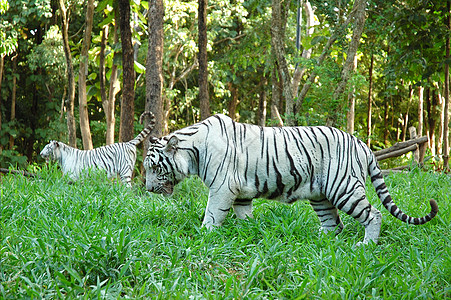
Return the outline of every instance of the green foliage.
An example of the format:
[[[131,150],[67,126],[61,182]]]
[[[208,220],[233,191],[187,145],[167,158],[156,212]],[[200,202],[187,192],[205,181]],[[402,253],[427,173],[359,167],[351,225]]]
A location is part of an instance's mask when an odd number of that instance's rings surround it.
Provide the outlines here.
[[[5,167],[13,167],[14,169],[19,168],[24,168],[26,165],[27,161],[27,157],[20,155],[20,151],[16,149],[11,150],[7,149],[3,150],[0,150],[0,166]]]
[[[291,206],[264,200],[255,200],[255,220],[241,221],[230,215],[221,228],[208,232],[200,227],[207,197],[207,190],[198,179],[192,178],[178,185],[173,196],[169,198],[143,192],[137,184],[131,190],[122,184],[109,182],[104,175],[94,175],[71,185],[54,164],[41,168],[33,166],[41,177],[35,179],[11,174],[2,176],[0,190],[1,203],[0,222],[0,298],[136,298],[169,299],[188,298],[227,299],[353,299],[360,298],[389,299],[445,299],[450,297],[449,282],[451,265],[450,240],[450,176],[419,172],[392,175],[386,179],[389,190],[400,208],[411,215],[420,216],[429,210],[427,199],[436,198],[440,211],[436,218],[424,226],[407,225],[394,218],[383,208],[372,187],[368,185],[368,195],[372,203],[382,211],[383,221],[380,244],[355,248],[355,243],[363,238],[363,228],[349,216],[342,216],[346,227],[338,237],[317,234],[319,225],[314,212],[306,203],[298,202]]]
[[[27,57],[27,61],[31,71],[33,72],[39,69],[43,69],[47,72],[46,82],[49,86],[56,87],[61,83],[67,81],[65,59],[62,41],[62,37],[60,32],[58,26],[52,26],[45,34],[42,43],[36,46]],[[61,93],[62,89],[58,92]]]
[[[22,168],[26,167],[27,157],[20,155],[22,153],[21,149],[17,145],[11,149],[2,149],[3,147],[0,148],[0,167],[7,168],[11,166],[17,168]],[[20,135],[24,136],[28,136],[32,133],[29,129],[22,124],[18,124],[18,122],[14,121],[12,122],[3,123],[0,132],[0,145],[8,145],[10,137],[16,138]]]

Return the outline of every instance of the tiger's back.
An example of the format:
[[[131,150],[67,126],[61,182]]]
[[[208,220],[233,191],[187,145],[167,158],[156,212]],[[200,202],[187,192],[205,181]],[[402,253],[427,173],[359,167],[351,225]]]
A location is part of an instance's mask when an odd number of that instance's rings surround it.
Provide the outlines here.
[[[238,193],[237,198],[260,198],[274,199],[284,202],[291,203],[300,199],[310,199],[333,198],[335,190],[330,187],[338,185],[333,179],[342,178],[352,174],[353,180],[364,181],[368,173],[368,168],[361,168],[369,165],[369,159],[373,156],[370,150],[358,139],[337,129],[328,127],[263,127],[237,123],[232,131],[228,144],[231,162],[229,165],[234,165],[234,178],[231,178]],[[211,145],[217,145],[218,141],[214,141]]]

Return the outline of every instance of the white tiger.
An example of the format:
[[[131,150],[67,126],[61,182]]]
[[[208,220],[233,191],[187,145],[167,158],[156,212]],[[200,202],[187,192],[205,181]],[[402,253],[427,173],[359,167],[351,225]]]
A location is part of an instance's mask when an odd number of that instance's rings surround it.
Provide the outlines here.
[[[288,203],[292,203],[300,199],[308,199],[321,222],[321,231],[325,232],[334,231],[338,233],[343,229],[343,225],[338,214],[339,209],[350,215],[360,222],[365,228],[364,244],[378,241],[381,225],[381,213],[369,203],[365,193],[365,180],[369,174],[376,191],[384,206],[393,216],[408,224],[423,224],[431,220],[438,212],[438,206],[434,200],[430,200],[431,212],[422,218],[411,217],[402,212],[394,203],[388,191],[374,155],[366,145],[355,137],[337,129],[329,127],[266,127],[237,123],[227,116],[215,115],[201,122],[177,131],[170,135],[152,141],[143,164],[146,170],[146,188],[150,191],[161,193],[172,194],[173,186],[189,175],[198,175],[209,188],[209,195],[203,225],[208,228],[221,225],[232,206],[238,218],[252,217],[252,199],[262,197]]]
[[[46,161],[52,160],[57,162],[60,166],[64,174],[68,174],[71,179],[78,180],[82,172],[86,171],[90,168],[105,170],[109,179],[119,175],[122,181],[131,187],[131,181],[136,160],[137,145],[139,144],[149,135],[155,124],[155,120],[154,115],[150,112],[146,112],[141,115],[140,120],[147,115],[150,117],[150,122],[135,138],[127,142],[116,143],[89,150],[80,150],[72,147],[61,142],[52,140],[44,147],[40,154]]]

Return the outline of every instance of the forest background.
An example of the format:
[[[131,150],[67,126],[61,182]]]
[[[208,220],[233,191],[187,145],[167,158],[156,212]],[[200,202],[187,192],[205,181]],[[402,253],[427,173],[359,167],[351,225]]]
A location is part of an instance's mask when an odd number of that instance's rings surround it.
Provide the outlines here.
[[[158,119],[153,135],[162,135],[194,123],[215,113],[225,113],[238,121],[264,125],[333,125],[354,134],[376,150],[408,138],[408,128],[415,125],[418,135],[429,135],[429,152],[447,165],[449,152],[449,71],[450,1],[314,0],[285,1],[279,0],[199,0],[195,1],[163,0],[140,1],[118,0],[0,0],[0,167],[22,167],[39,160],[38,153],[49,140],[54,139],[82,149],[87,149],[130,139],[144,127],[137,121],[143,110],[153,111]]]

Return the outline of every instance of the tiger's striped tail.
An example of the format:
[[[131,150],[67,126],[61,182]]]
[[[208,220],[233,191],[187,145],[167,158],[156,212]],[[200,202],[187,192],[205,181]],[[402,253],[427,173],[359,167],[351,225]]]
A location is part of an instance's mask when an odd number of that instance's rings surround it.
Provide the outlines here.
[[[397,206],[393,201],[391,195],[390,195],[382,175],[382,173],[377,163],[376,159],[374,155],[372,155],[372,160],[369,165],[369,173],[377,194],[381,201],[383,205],[393,216],[402,221],[409,224],[420,225],[426,223],[435,217],[438,212],[438,206],[435,200],[431,199],[430,202],[431,209],[430,213],[425,216],[418,218],[412,217],[407,215],[400,209]]]
[[[146,111],[141,114],[139,121],[142,124],[145,117],[149,116],[149,124],[133,139],[128,142],[136,146],[137,145],[141,143],[151,132],[155,125],[155,117],[153,113],[149,111]]]

